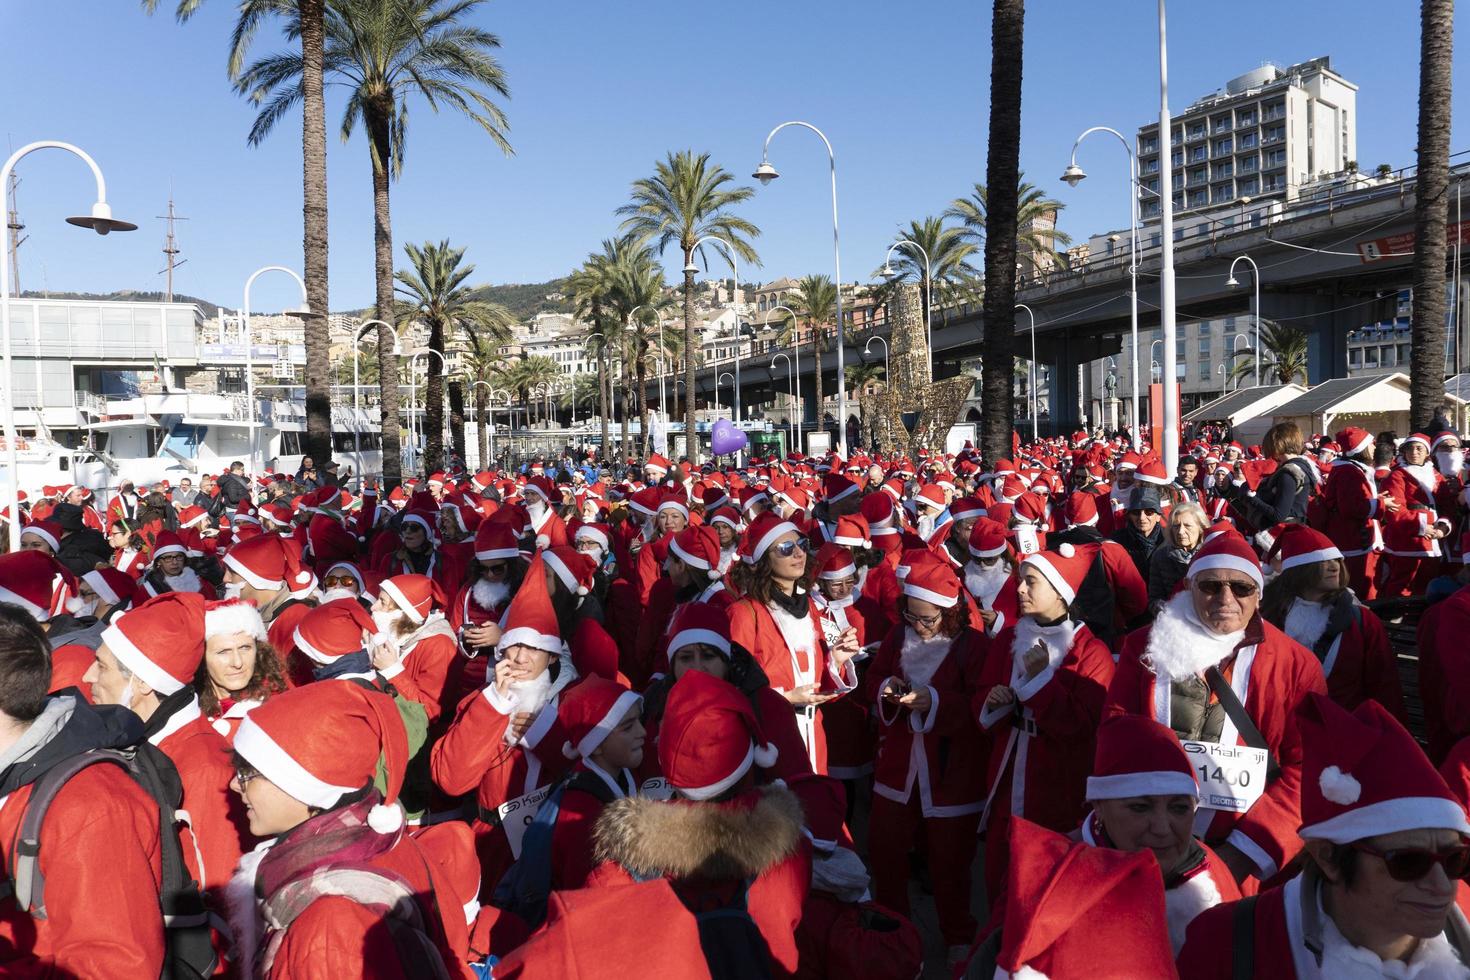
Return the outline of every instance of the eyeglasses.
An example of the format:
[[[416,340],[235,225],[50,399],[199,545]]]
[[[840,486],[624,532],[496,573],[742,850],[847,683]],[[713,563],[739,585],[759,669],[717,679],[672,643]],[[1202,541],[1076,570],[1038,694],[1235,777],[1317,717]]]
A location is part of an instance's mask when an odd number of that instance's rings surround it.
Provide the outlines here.
[[[498,576],[505,573],[508,568],[508,562],[503,561],[492,564],[486,564],[482,566],[483,571],[488,575]]]
[[[1195,586],[1204,594],[1211,597],[1219,596],[1224,589],[1228,588],[1234,597],[1242,599],[1252,596],[1257,592],[1257,587],[1254,583],[1242,582],[1234,580],[1206,579],[1196,579]]]
[[[261,775],[257,770],[249,769],[239,769],[237,768],[235,772],[235,780],[243,793],[249,782]]]
[[[1348,845],[1354,850],[1372,855],[1383,860],[1390,877],[1401,882],[1419,881],[1429,874],[1435,864],[1442,866],[1447,877],[1453,880],[1463,879],[1470,870],[1470,846],[1463,844],[1444,851],[1410,848],[1383,851],[1361,843]]]
[[[773,549],[778,556],[784,558],[791,558],[798,550],[804,554],[809,550],[805,541],[798,539],[782,542],[774,546]]]
[[[940,622],[942,618],[942,614],[928,617],[921,617],[906,611],[903,615],[904,619],[910,624],[928,629],[937,626]]]
[[[330,575],[322,579],[322,584],[328,588],[339,587],[356,587],[358,583],[355,577],[351,575]]]

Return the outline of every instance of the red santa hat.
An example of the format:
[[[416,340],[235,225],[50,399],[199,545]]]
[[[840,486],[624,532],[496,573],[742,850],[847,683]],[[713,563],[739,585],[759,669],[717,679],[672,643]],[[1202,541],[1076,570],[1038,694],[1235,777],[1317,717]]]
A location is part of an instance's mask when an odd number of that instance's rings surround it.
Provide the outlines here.
[[[475,534],[475,558],[482,562],[516,558],[520,553],[515,529],[507,521],[497,520],[490,520],[481,523]]]
[[[1334,440],[1341,449],[1343,455],[1351,457],[1356,456],[1372,447],[1374,443],[1374,438],[1370,433],[1360,427],[1348,426],[1336,432]]]
[[[667,510],[672,510],[683,515],[686,519],[690,516],[686,499],[682,490],[671,488],[667,492],[660,495],[654,514]]]
[[[668,473],[671,467],[670,461],[665,457],[658,453],[652,453],[645,463],[645,469],[652,471],[658,478]]]
[[[378,631],[373,618],[354,597],[333,600],[312,609],[301,619],[293,633],[292,639],[297,648],[313,662],[322,665],[329,664],[343,656],[357,653],[365,649],[369,638]]]
[[[574,542],[590,541],[600,547],[605,554],[610,548],[610,541],[611,529],[609,525],[600,523],[582,523],[577,526],[573,536]]]
[[[864,548],[871,547],[871,540],[866,520],[860,515],[844,515],[835,522],[832,540],[835,544],[853,548]]]
[[[283,502],[273,502],[261,505],[258,512],[264,523],[273,525],[277,528],[284,528],[291,525],[294,517],[291,507]]]
[[[1084,526],[1095,526],[1099,518],[1095,494],[1085,491],[1073,491],[1067,498],[1064,510],[1066,521],[1069,527]]]
[[[912,565],[902,584],[902,592],[907,597],[919,599],[946,609],[951,608],[958,603],[961,589],[961,585],[952,568],[946,563],[938,561],[925,561]]]
[[[178,535],[172,531],[164,530],[156,534],[153,556],[154,561],[166,555],[175,554],[187,556],[187,549]]]
[[[707,800],[720,795],[738,784],[754,764],[766,769],[776,763],[778,748],[768,743],[749,697],[732,684],[697,670],[685,672],[668,693],[665,712],[658,739],[659,761],[667,782],[688,799]]]
[[[404,813],[397,803],[408,761],[408,740],[404,725],[392,697],[350,682],[328,681],[289,690],[273,697],[246,715],[232,742],[235,752],[285,793],[309,807],[332,809],[348,794],[356,794],[373,784],[381,759],[387,780],[383,801],[370,809],[367,824],[379,834],[398,834],[404,826]]]
[[[1324,695],[1312,692],[1297,710],[1302,736],[1301,838],[1344,844],[1407,830],[1444,828],[1470,836],[1465,810],[1409,733],[1379,702],[1366,700],[1351,714]]]
[[[66,601],[74,592],[74,576],[53,557],[34,549],[0,555],[0,601],[18,605],[39,622],[45,622],[65,608]]]
[[[894,515],[894,499],[886,493],[872,493],[863,497],[860,507],[861,514],[868,523],[870,530],[886,527],[892,522]]]
[[[1094,769],[1086,784],[1086,799],[1090,801],[1147,796],[1190,796],[1198,800],[1198,787],[1191,764],[1176,734],[1167,726],[1140,715],[1119,715],[1107,719],[1098,729]]]
[[[179,525],[181,529],[192,528],[207,523],[208,519],[208,512],[201,507],[191,505],[183,508],[179,513]]]
[[[174,694],[192,682],[204,655],[206,601],[200,594],[189,592],[169,592],[152,598],[117,617],[101,632],[101,641],[107,645],[122,666],[136,676],[162,697]]]
[[[675,616],[669,630],[669,639],[665,649],[670,661],[678,650],[694,644],[708,645],[722,654],[726,660],[730,659],[732,647],[728,614],[725,609],[704,602],[692,602],[684,604]]]
[[[975,558],[995,558],[1011,550],[1007,529],[1004,525],[987,517],[977,519],[971,530],[967,545],[970,555]]]
[[[799,529],[792,523],[781,518],[772,511],[765,511],[754,519],[746,529],[741,538],[739,548],[742,561],[748,565],[756,565],[776,540],[788,533],[799,533]]]
[[[315,578],[310,571],[302,567],[297,549],[288,548],[283,539],[275,535],[262,535],[234,544],[224,557],[223,564],[240,576],[254,588],[264,591],[273,591],[285,588],[293,592],[311,584]]]
[[[523,494],[528,500],[533,496],[538,497],[549,505],[560,501],[561,497],[554,484],[547,476],[536,476],[529,479],[522,489]]]
[[[1398,449],[1399,454],[1402,455],[1403,451],[1411,444],[1419,444],[1428,452],[1431,448],[1431,442],[1428,436],[1417,432],[1410,435],[1399,444]]]
[[[254,604],[240,599],[227,599],[216,601],[206,601],[205,610],[204,633],[206,640],[211,637],[223,635],[247,634],[260,641],[267,640],[267,633],[261,616]]]
[[[982,516],[986,513],[987,505],[985,501],[972,497],[966,497],[954,500],[949,507],[951,516],[957,521],[966,519],[973,516]]]
[[[1157,486],[1165,486],[1171,482],[1171,478],[1165,469],[1161,460],[1151,456],[1136,467],[1135,479],[1142,482],[1153,484]]]
[[[62,527],[53,521],[43,520],[31,523],[22,528],[19,536],[23,539],[28,536],[33,537],[47,544],[54,553],[60,551],[60,542],[62,535]]]
[[[436,471],[427,477],[427,484],[431,487],[444,485],[447,479],[446,474],[442,471]]]
[[[1434,438],[1431,445],[1431,451],[1437,451],[1446,441],[1453,440],[1457,443],[1461,441],[1459,433],[1453,430],[1446,430],[1437,434]]]
[[[821,547],[815,558],[815,572],[819,579],[831,581],[844,579],[859,574],[850,548],[830,542]]]
[[[125,572],[111,567],[87,572],[81,577],[101,599],[111,606],[129,606],[140,600],[140,594],[137,587],[137,581]]]
[[[1281,525],[1270,552],[1267,556],[1268,562],[1273,556],[1279,559],[1279,570],[1283,571],[1303,565],[1343,558],[1342,552],[1322,533],[1306,525],[1298,524]]]
[[[346,528],[335,519],[321,514],[312,517],[307,529],[307,540],[314,559],[319,562],[355,559],[358,553],[358,542]]]
[[[1219,569],[1231,569],[1245,573],[1251,576],[1258,588],[1264,588],[1264,580],[1259,562],[1251,545],[1239,533],[1220,533],[1207,541],[1196,553],[1189,565],[1186,574],[1191,580],[1204,571]]]
[[[822,480],[823,495],[829,505],[848,498],[858,493],[860,488],[857,483],[836,472],[829,472]]]
[[[498,655],[513,645],[525,645],[560,656],[567,654],[567,647],[560,635],[560,630],[548,589],[541,587],[546,571],[545,559],[548,552],[541,552],[530,562],[523,585],[515,594],[506,612],[504,629],[496,648]]]
[[[601,676],[589,676],[569,687],[561,694],[557,708],[557,717],[567,737],[561,752],[569,759],[588,759],[617,727],[630,710],[640,702],[641,697],[619,682]]]
[[[947,506],[942,488],[933,482],[922,487],[913,499],[916,504],[927,506],[932,509],[942,511]]]
[[[438,583],[428,576],[416,574],[403,574],[384,579],[380,585],[380,592],[387,595],[415,623],[424,623],[432,611],[444,608],[447,602],[444,592]]]
[[[707,578],[713,580],[721,578],[719,567],[721,551],[718,533],[712,527],[701,525],[688,527],[674,536],[670,544],[669,551],[692,569],[704,572]]]
[[[1177,975],[1167,929],[1163,881],[1156,861],[1150,851],[1125,852],[1074,841],[1020,817],[1012,817],[1009,832],[1010,863],[1005,890],[1005,921],[995,976],[1023,980],[1066,980],[1073,977],[1162,978]]]
[[[598,565],[593,558],[568,546],[563,545],[546,549],[540,555],[546,566],[551,569],[563,586],[572,594],[582,596],[588,595],[593,585]]]
[[[1054,550],[1038,552],[1028,556],[1021,564],[1034,567],[1069,605],[1074,601],[1083,581],[1093,565],[1099,546],[1093,545],[1077,546],[1064,542]]]
[[[755,506],[770,503],[771,498],[768,493],[754,486],[747,486],[740,489],[738,493],[738,499],[741,512],[746,514]]]

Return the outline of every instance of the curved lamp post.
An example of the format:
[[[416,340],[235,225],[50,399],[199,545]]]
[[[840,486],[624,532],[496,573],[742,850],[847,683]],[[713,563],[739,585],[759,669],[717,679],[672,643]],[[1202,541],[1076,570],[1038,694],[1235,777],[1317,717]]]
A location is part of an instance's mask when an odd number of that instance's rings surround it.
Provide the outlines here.
[[[1255,351],[1254,386],[1260,387],[1260,352],[1261,348],[1260,327],[1260,275],[1259,268],[1254,260],[1250,256],[1242,254],[1232,261],[1226,285],[1233,288],[1240,285],[1234,274],[1237,263],[1244,261],[1249,263],[1253,270],[1254,291]]]
[[[414,373],[414,362],[417,357],[432,355],[438,357],[440,361],[441,371],[444,375],[448,374],[446,361],[443,354],[432,348],[425,348],[409,354],[410,403],[409,412],[410,456],[410,471],[416,474],[420,459],[415,441],[413,421],[413,416],[416,404],[416,377]],[[422,436],[422,424],[418,428],[419,435]]]
[[[778,310],[784,310],[792,319],[792,347],[795,363],[794,372],[797,378],[794,383],[796,416],[795,436],[797,443],[796,449],[800,451],[801,436],[804,419],[803,405],[800,392],[800,370],[799,341],[797,325],[797,316],[791,308],[782,304],[778,304],[768,309],[763,319],[763,328],[767,326],[771,315]],[[820,418],[821,406],[818,405],[818,425],[820,428]]]
[[[896,274],[889,265],[893,252],[901,246],[910,246],[918,251],[925,261],[925,318],[927,350],[926,359],[929,381],[933,382],[932,356],[932,264],[926,249],[911,240],[902,239],[889,247],[883,268],[879,273],[886,278],[893,278]]]
[[[1036,373],[1035,314],[1027,304],[1016,304],[1016,309],[1025,310],[1030,321],[1031,351],[1029,384],[1031,397],[1030,412],[1033,424],[1033,442],[1039,438],[1037,414]]]
[[[769,370],[773,371],[777,358],[786,358],[788,373],[788,395],[791,397],[794,405],[796,400],[793,391],[793,367],[791,357],[784,352],[779,352],[772,357]]]
[[[307,298],[307,291],[302,277],[292,269],[285,266],[276,265],[259,268],[247,278],[243,292],[242,319],[245,338],[245,373],[247,406],[249,429],[249,462],[247,472],[252,502],[255,498],[256,490],[255,483],[258,422],[254,398],[253,361],[253,337],[250,319],[250,291],[257,278],[268,272],[280,272],[294,279],[301,291],[301,304],[299,308],[287,310],[287,314],[305,319],[321,315],[311,311]]]

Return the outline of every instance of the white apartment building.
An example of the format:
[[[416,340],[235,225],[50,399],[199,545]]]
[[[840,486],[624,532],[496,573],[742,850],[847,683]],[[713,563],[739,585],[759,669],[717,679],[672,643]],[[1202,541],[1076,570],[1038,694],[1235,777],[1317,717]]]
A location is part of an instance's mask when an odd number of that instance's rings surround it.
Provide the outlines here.
[[[1228,81],[1223,89],[1198,100],[1172,119],[1170,141],[1172,185],[1175,212],[1179,212],[1271,197],[1294,201],[1299,187],[1327,175],[1341,173],[1356,163],[1356,86],[1334,71],[1326,55],[1282,69],[1269,64]],[[1160,144],[1157,122],[1138,129],[1137,146],[1140,180],[1140,215],[1145,221],[1158,219],[1160,212]]]

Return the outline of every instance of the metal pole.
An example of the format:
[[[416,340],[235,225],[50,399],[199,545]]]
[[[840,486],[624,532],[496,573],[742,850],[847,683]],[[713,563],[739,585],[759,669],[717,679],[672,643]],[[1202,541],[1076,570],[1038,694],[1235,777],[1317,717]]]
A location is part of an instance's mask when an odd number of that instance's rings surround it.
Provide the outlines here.
[[[1158,0],[1160,104],[1160,186],[1164,191],[1161,195],[1161,285],[1160,316],[1163,335],[1163,415],[1162,454],[1165,471],[1173,474],[1177,469],[1179,443],[1175,292],[1173,225],[1172,160],[1169,140],[1172,134],[1171,118],[1168,106],[1165,0]]]
[[[1016,304],[1016,308],[1026,311],[1030,320],[1031,354],[1029,374],[1030,398],[1030,410],[1033,426],[1033,442],[1037,441],[1039,437],[1037,413],[1036,380],[1037,375],[1036,366],[1035,322],[1034,313],[1027,304]]]
[[[799,451],[804,420],[804,405],[800,390],[800,365],[799,342],[797,316],[793,310],[782,304],[769,307],[763,320],[763,326],[768,324],[771,314],[779,310],[784,310],[792,319],[792,345],[795,364],[794,368],[797,378],[794,386],[796,403],[796,417],[795,436],[798,444],[795,448]],[[820,427],[820,418],[817,423]]]
[[[262,267],[250,275],[244,285],[242,315],[246,353],[245,363],[247,408],[249,428],[249,461],[247,469],[251,500],[255,499],[256,454],[258,450],[257,430],[259,425],[254,398],[253,363],[253,335],[250,320],[250,291],[256,279],[264,273],[273,271],[285,273],[296,281],[301,291],[303,313],[310,313],[306,287],[300,275],[290,268],[278,265]]]

